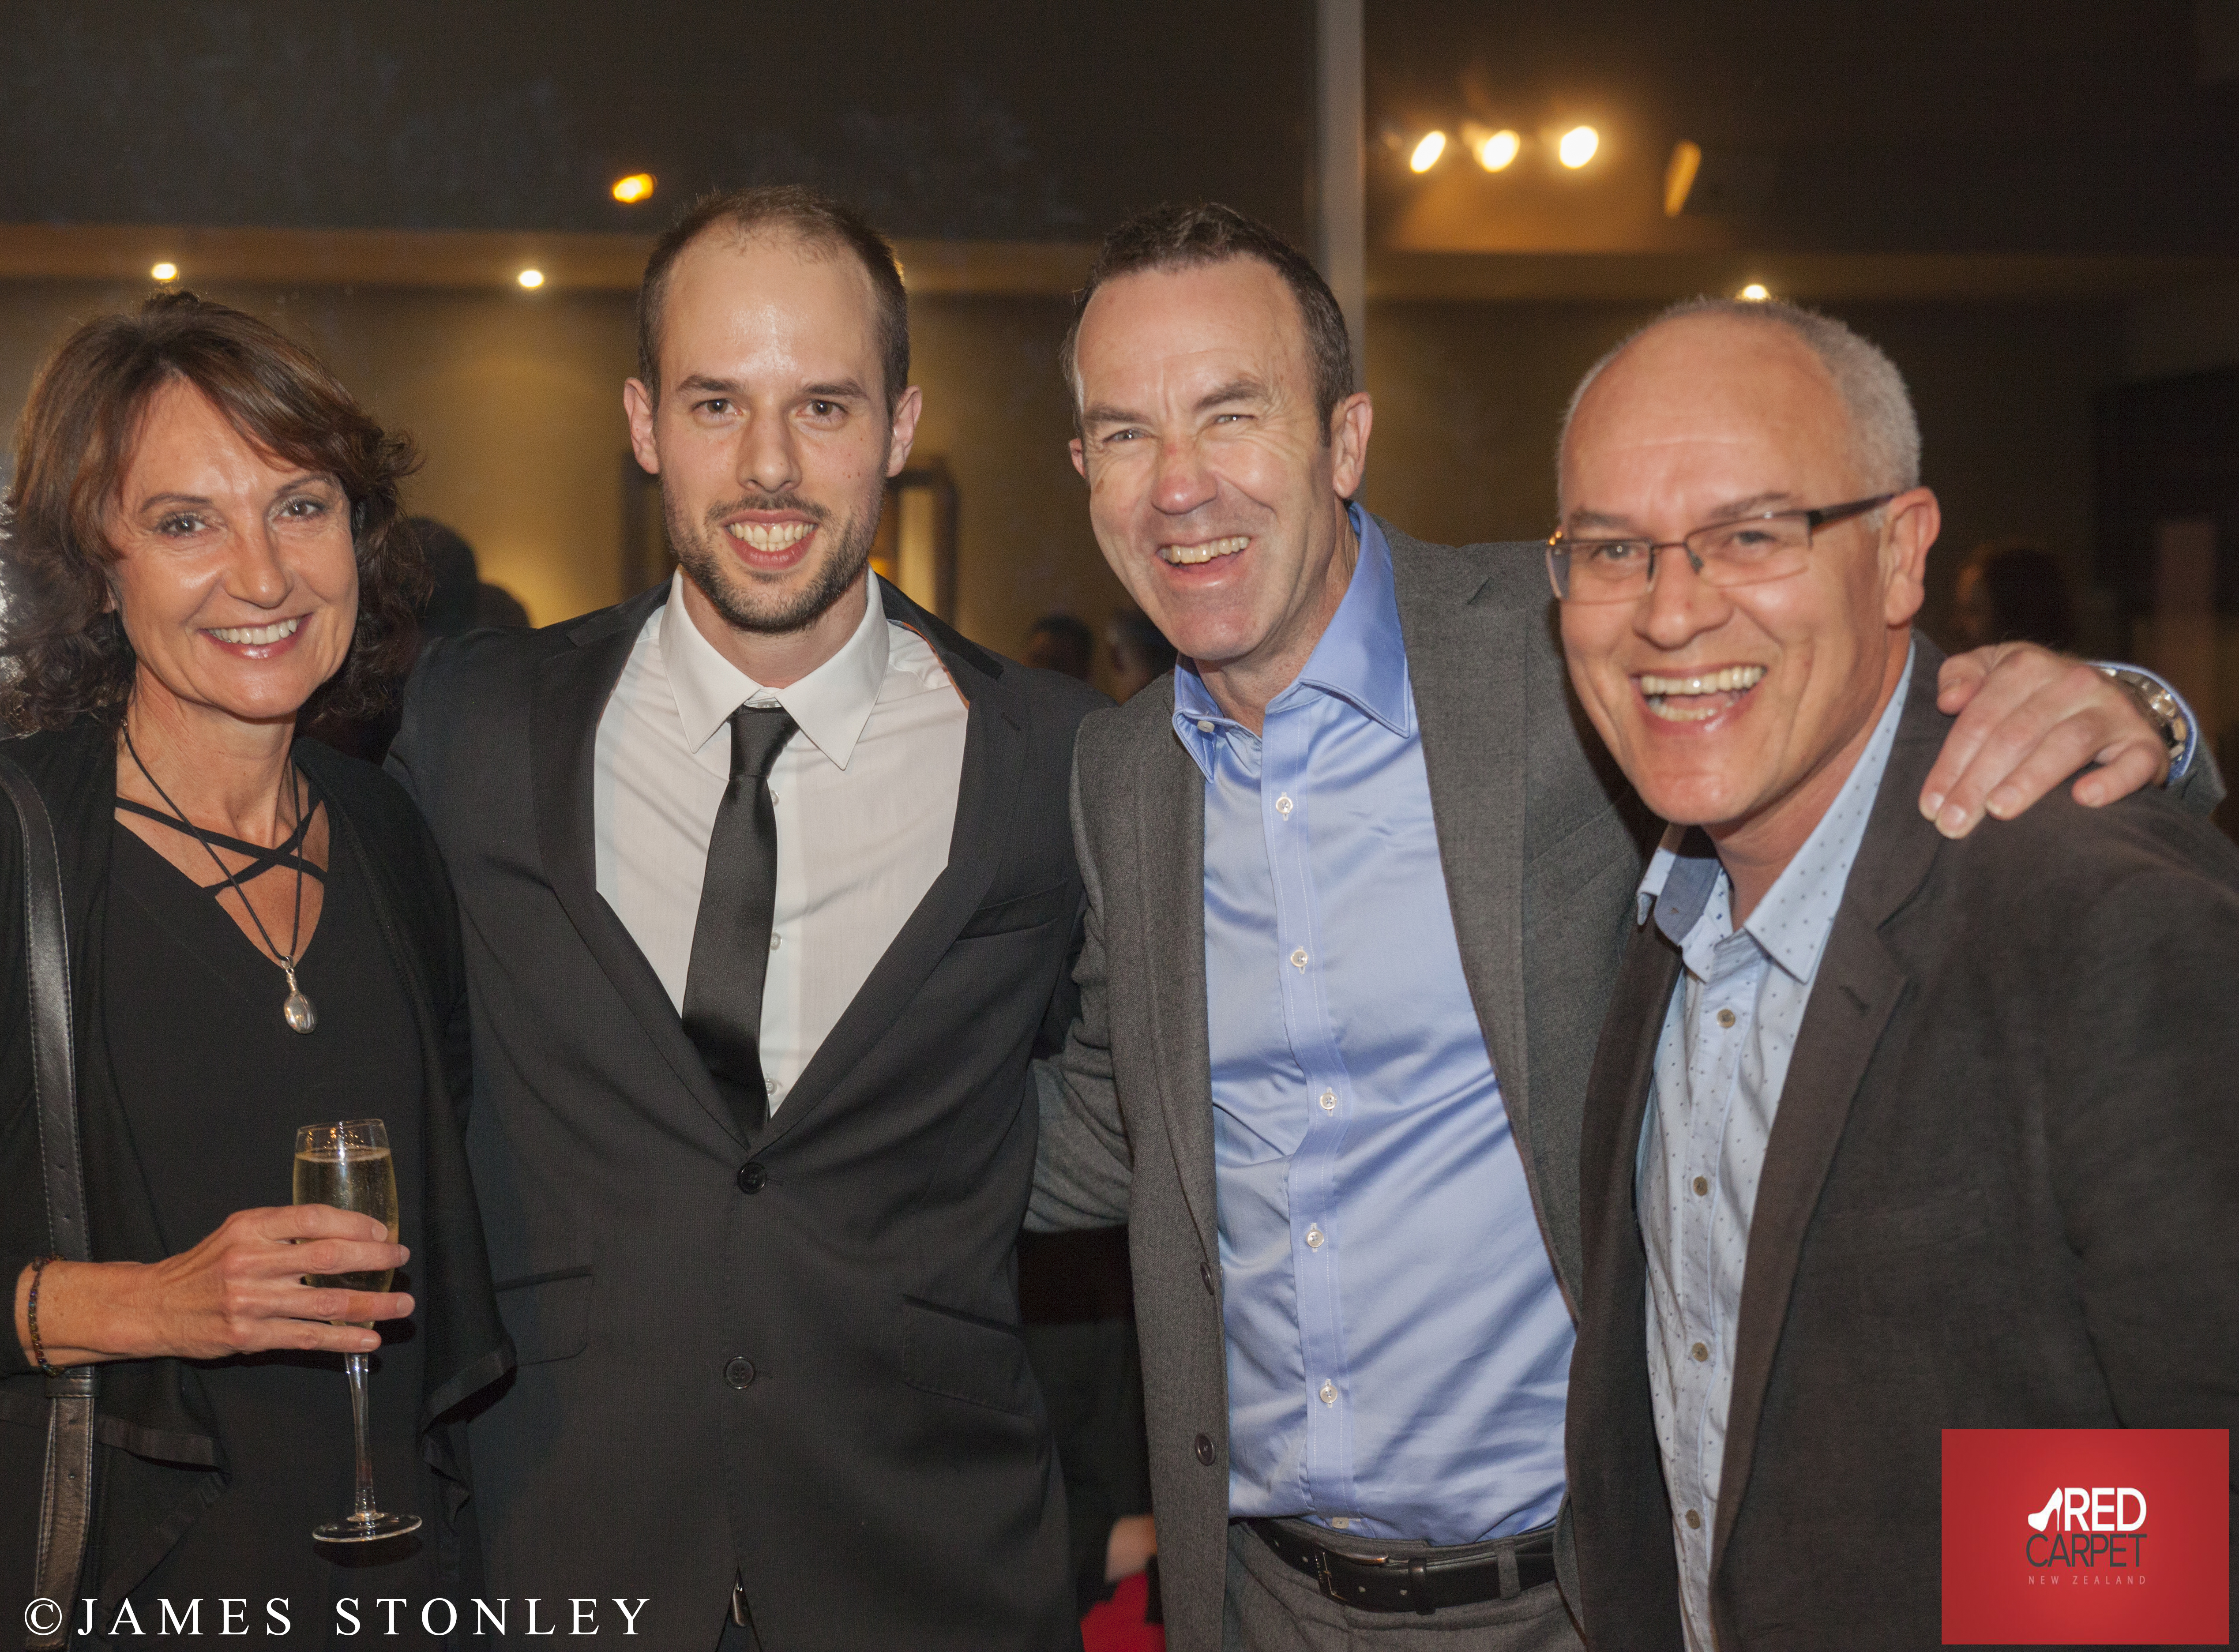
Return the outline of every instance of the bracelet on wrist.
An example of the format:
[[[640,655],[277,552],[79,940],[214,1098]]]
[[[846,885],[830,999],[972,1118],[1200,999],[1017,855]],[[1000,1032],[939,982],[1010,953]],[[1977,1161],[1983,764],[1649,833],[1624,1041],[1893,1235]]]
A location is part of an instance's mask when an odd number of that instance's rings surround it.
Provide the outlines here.
[[[41,1371],[50,1378],[63,1376],[63,1371],[48,1360],[41,1336],[38,1320],[38,1303],[44,1269],[51,1263],[60,1259],[57,1255],[36,1257],[32,1264],[32,1275],[27,1306],[27,1317],[33,1358]]]

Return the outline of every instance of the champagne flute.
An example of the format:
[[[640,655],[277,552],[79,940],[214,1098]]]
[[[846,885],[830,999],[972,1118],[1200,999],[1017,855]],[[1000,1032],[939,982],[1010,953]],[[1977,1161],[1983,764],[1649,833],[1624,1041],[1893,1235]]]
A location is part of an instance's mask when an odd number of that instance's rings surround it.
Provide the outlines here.
[[[296,1205],[314,1203],[373,1216],[385,1224],[389,1242],[395,1243],[399,1231],[398,1201],[393,1162],[382,1120],[369,1119],[302,1126],[296,1132],[292,1200]],[[377,1509],[373,1487],[367,1355],[351,1352],[345,1357],[350,1390],[355,1455],[354,1504],[347,1517],[314,1528],[314,1537],[324,1542],[355,1543],[373,1541],[413,1531],[422,1523],[418,1516],[383,1513]],[[312,1287],[385,1293],[390,1286],[393,1270],[307,1277]]]

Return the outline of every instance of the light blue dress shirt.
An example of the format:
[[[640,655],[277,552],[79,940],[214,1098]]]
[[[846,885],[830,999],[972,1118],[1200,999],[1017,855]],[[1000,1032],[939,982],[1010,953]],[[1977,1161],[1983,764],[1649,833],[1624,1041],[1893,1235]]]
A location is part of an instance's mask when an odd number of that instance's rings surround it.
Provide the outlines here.
[[[1764,1157],[1815,976],[1874,806],[1907,695],[1912,663],[1909,651],[1904,676],[1832,805],[1737,933],[1731,924],[1730,880],[1714,855],[1678,853],[1686,829],[1671,827],[1640,886],[1639,911],[1680,948],[1684,966],[1661,1032],[1640,1148],[1637,1203],[1648,1263],[1647,1351],[1653,1413],[1672,1509],[1686,1635],[1691,1652],[1712,1652],[1709,1595],[1711,1555],[1733,1375],[1733,1357],[1751,1219]]]
[[[1205,774],[1206,952],[1220,1245],[1231,1404],[1231,1511],[1237,1516],[1302,1516],[1364,1535],[1460,1543],[1527,1530],[1554,1518],[1565,1489],[1562,1426],[1574,1330],[1553,1274],[1462,965],[1450,909],[1385,541],[1376,523],[1354,508],[1360,555],[1345,598],[1298,679],[1268,705],[1262,738],[1225,716],[1186,661],[1177,673],[1175,730]]]

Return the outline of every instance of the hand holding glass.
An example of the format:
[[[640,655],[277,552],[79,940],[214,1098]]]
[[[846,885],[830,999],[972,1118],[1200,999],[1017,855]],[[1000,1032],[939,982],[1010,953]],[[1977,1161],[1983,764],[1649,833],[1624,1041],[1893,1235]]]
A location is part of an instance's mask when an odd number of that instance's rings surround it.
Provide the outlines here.
[[[399,1230],[398,1200],[392,1158],[382,1120],[373,1119],[302,1126],[296,1133],[294,1169],[294,1204],[318,1204],[371,1216],[385,1224],[390,1243],[395,1243]],[[355,1488],[352,1512],[343,1519],[316,1527],[313,1536],[322,1541],[358,1543],[398,1536],[418,1529],[420,1516],[382,1513],[376,1507],[372,1481],[367,1355],[351,1352],[344,1357],[350,1389],[355,1453]],[[389,1290],[391,1271],[309,1277],[308,1283],[316,1287],[377,1292]]]

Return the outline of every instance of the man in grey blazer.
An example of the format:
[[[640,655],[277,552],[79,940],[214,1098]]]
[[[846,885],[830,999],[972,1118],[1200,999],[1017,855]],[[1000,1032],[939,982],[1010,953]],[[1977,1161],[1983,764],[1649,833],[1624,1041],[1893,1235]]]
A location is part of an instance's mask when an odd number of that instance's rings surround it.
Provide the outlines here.
[[[1583,1168],[1585,1281],[1568,1422],[1583,1622],[1596,1649],[1875,1648],[1938,1644],[1943,1429],[2239,1426],[2239,853],[2200,817],[2152,793],[2096,812],[2062,798],[1956,843],[1937,835],[1910,803],[1950,725],[1934,701],[1939,653],[1911,631],[1938,506],[1918,481],[1919,435],[1895,367],[1837,322],[1782,308],[1698,302],[1642,331],[1587,381],[1563,448],[1564,532],[1551,552],[1571,675],[1590,716],[1651,809],[1674,823],[1646,876],[1586,1103]],[[2013,1489],[2016,1586],[2026,1516],[2043,1486]],[[2055,1581],[2179,1583],[2148,1568]]]
[[[1175,676],[1083,724],[1075,758],[1073,827],[1088,901],[1080,1018],[1046,1084],[1036,1224],[1130,1222],[1167,1632],[1177,1649],[1339,1648],[1372,1631],[1380,1649],[1573,1647],[1577,1635],[1556,1585],[1565,1395],[1581,1266],[1577,1173],[1580,1099],[1645,850],[1648,824],[1579,723],[1553,640],[1540,547],[1425,546],[1357,507],[1372,420],[1329,289],[1294,249],[1226,208],[1161,209],[1113,232],[1079,301],[1069,360],[1080,427],[1074,449],[1101,547],[1130,594],[1186,657]],[[1970,728],[1937,786],[1938,805],[1977,815],[2016,753],[2049,740],[2061,774],[2109,747],[2133,786],[2163,769],[2158,740],[2115,689],[2027,654],[2009,658],[1981,696],[1999,740]]]

